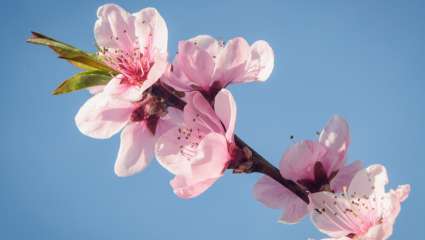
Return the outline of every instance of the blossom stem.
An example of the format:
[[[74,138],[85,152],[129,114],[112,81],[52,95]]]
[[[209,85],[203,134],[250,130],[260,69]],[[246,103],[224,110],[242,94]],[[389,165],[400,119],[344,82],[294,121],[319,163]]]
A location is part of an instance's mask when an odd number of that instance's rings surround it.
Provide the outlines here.
[[[235,134],[235,141],[238,146],[242,149],[244,148],[248,148],[252,154],[251,158],[252,164],[249,170],[244,172],[247,173],[256,172],[264,174],[272,178],[278,182],[296,195],[302,200],[306,203],[309,204],[308,192],[302,188],[296,183],[291,180],[284,178],[280,173],[279,169],[274,166],[256,151]]]
[[[240,159],[229,164],[228,169],[234,169],[234,172],[243,173],[249,173],[256,172],[264,174],[270,177],[285,187],[292,192],[306,203],[309,204],[308,192],[303,189],[296,183],[291,180],[284,178],[280,173],[279,169],[274,166],[262,156],[240,138],[235,134],[234,136],[237,147],[242,150],[247,149],[251,156],[249,157],[243,157]],[[174,107],[178,109],[183,110],[186,103],[179,97],[174,94],[171,90],[171,88],[160,83],[161,84],[155,84],[151,89],[151,93],[155,95],[163,98],[166,102],[168,106]],[[245,164],[250,163],[247,165]]]

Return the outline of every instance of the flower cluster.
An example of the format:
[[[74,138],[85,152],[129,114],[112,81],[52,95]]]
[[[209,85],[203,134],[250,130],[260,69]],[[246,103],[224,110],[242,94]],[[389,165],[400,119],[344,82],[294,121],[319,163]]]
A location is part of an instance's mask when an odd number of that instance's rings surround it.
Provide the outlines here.
[[[385,186],[388,182],[386,170],[384,166],[376,164],[363,169],[361,161],[355,161],[350,164],[345,163],[347,150],[350,142],[348,124],[344,119],[338,116],[333,116],[329,121],[320,134],[318,141],[307,140],[296,143],[287,150],[282,158],[279,169],[281,174],[302,186],[309,194],[309,203],[304,202],[292,192],[268,176],[263,176],[256,184],[253,191],[256,199],[271,208],[283,209],[284,213],[278,221],[282,223],[297,223],[307,214],[311,215],[311,220],[320,231],[335,239],[383,240],[388,238],[392,233],[393,225],[399,213],[401,203],[408,197],[410,190],[410,185],[401,185],[395,190],[385,191]]]
[[[129,176],[139,172],[145,168],[154,154],[163,167],[177,176],[170,182],[176,194],[184,199],[199,195],[215,182],[223,173],[233,156],[234,142],[233,137],[236,119],[236,106],[232,94],[224,88],[229,84],[266,80],[273,70],[274,58],[271,47],[265,41],[258,41],[250,46],[243,38],[234,38],[225,44],[209,36],[203,35],[179,42],[178,52],[172,64],[167,63],[167,27],[161,15],[154,8],[146,8],[132,15],[117,5],[109,4],[99,8],[94,31],[97,44],[100,49],[99,54],[108,66],[118,73],[102,88],[96,87],[94,94],[81,108],[75,118],[76,125],[82,133],[90,137],[103,139],[108,138],[121,131],[121,142],[114,170],[118,176]],[[152,91],[152,87],[182,92],[185,96],[180,100],[185,102],[184,109],[179,109],[169,105],[162,96],[155,95]]]
[[[114,169],[116,174],[121,177],[131,176],[143,170],[154,157],[167,170],[176,176],[169,182],[176,195],[182,198],[193,198],[203,193],[221,177],[226,169],[232,169],[236,173],[258,172],[265,174],[254,187],[255,198],[269,207],[283,209],[284,213],[280,219],[281,223],[296,223],[308,214],[319,230],[336,239],[386,239],[392,233],[392,226],[400,210],[400,203],[406,199],[410,189],[408,184],[386,193],[384,187],[388,181],[385,168],[380,165],[373,165],[364,169],[360,161],[347,163],[346,158],[350,137],[348,123],[340,116],[333,116],[321,132],[318,140],[299,141],[288,149],[281,160],[279,168],[274,167],[237,136],[235,130],[237,110],[235,101],[230,91],[226,89],[227,85],[257,81],[263,82],[268,79],[274,67],[274,52],[267,42],[260,40],[250,45],[244,38],[237,37],[225,42],[219,41],[208,35],[202,35],[178,42],[178,51],[173,61],[168,62],[168,31],[166,23],[155,8],[146,8],[132,14],[113,4],[105,4],[98,9],[94,32],[98,50],[94,55],[35,32],[28,42],[50,46],[62,58],[84,70],[61,84],[54,93],[59,94],[87,88],[92,95],[80,109],[75,117],[75,123],[82,133],[92,138],[107,139],[121,131],[121,140]]]

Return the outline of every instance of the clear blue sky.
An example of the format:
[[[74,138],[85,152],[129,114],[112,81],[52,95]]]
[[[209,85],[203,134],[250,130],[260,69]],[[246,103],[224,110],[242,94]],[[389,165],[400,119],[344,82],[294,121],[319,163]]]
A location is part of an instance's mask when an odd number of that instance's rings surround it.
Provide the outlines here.
[[[93,25],[96,19],[96,9],[105,1],[3,1],[1,8],[1,44],[0,65],[2,76],[0,92],[1,126],[3,126],[0,142],[1,169],[0,180],[0,238],[33,240],[42,239],[204,239],[303,239],[322,236],[311,225],[308,219],[296,226],[287,226],[276,223],[281,211],[267,209],[253,199],[251,189],[259,175],[233,175],[229,173],[201,197],[188,201],[176,198],[168,185],[171,176],[155,162],[144,172],[134,177],[122,179],[114,176],[113,167],[118,146],[119,137],[104,141],[94,140],[84,136],[75,127],[73,117],[90,94],[84,91],[62,96],[51,96],[51,89],[78,70],[59,59],[46,48],[26,44],[25,40],[31,30],[39,31],[88,50],[94,50]],[[237,133],[271,161],[277,163],[285,149],[292,143],[288,136],[293,134],[297,139],[312,138],[332,114],[337,113],[348,119],[352,132],[352,144],[348,155],[351,160],[362,159],[366,164],[381,163],[386,165],[390,176],[390,186],[406,183],[412,184],[413,190],[398,219],[392,239],[421,239],[425,234],[425,190],[424,185],[425,163],[425,44],[425,1],[244,1],[115,1],[132,12],[148,6],[156,7],[167,21],[169,32],[169,50],[173,58],[178,40],[207,33],[225,40],[235,36],[243,36],[251,42],[260,39],[266,39],[274,49],[276,57],[275,69],[269,81],[263,84],[238,85],[231,88],[238,103]]]

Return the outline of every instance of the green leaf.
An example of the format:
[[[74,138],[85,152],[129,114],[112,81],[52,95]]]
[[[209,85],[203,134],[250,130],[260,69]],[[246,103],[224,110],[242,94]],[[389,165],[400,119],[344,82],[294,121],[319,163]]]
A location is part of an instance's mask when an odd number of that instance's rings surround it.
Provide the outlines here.
[[[88,53],[70,45],[56,40],[36,32],[32,32],[32,36],[26,41],[29,43],[47,46],[57,53],[59,57],[68,61],[72,64],[76,66],[85,70],[100,70],[108,72],[112,74],[116,74],[117,72],[105,64],[103,62],[97,55],[92,53]]]
[[[108,83],[112,79],[112,75],[104,71],[94,70],[96,71],[91,71],[81,72],[77,74],[66,80],[57,87],[53,92],[54,95],[57,95],[67,93],[86,88],[95,86],[104,85]]]

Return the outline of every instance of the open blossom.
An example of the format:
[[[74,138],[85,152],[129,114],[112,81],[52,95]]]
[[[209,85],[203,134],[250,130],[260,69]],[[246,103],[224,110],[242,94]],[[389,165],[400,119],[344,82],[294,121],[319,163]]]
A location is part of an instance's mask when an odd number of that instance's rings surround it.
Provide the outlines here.
[[[349,130],[347,122],[342,118],[338,116],[334,116],[329,121],[321,133],[318,141],[304,141],[297,143],[288,149],[281,160],[279,168],[282,176],[297,183],[311,193],[322,191],[333,191],[337,192],[342,191],[342,186],[347,186],[356,172],[361,169],[361,164],[358,160],[349,165],[345,165],[345,157],[350,141]],[[290,191],[268,176],[263,176],[257,183],[254,188],[254,196],[262,203],[271,208],[276,208],[283,209],[284,213],[280,219],[281,223],[295,223],[308,213],[307,204]]]
[[[102,90],[96,89],[95,94],[80,109],[75,118],[76,125],[82,133],[93,138],[104,139],[109,138],[123,129],[121,136],[121,142],[115,166],[116,175],[123,176],[132,175],[144,169],[152,157],[155,142],[159,135],[173,126],[178,114],[177,110],[167,107],[157,98],[144,92],[158,80],[167,67],[166,57],[167,45],[167,28],[163,19],[154,8],[146,8],[134,14],[130,14],[115,4],[105,4],[98,9],[98,17],[94,30],[97,44],[101,50],[100,54],[109,66],[116,70],[119,74],[112,79]]]
[[[155,83],[161,76],[167,68],[167,50],[168,30],[165,22],[155,8],[145,8],[134,14],[130,14],[120,7],[113,4],[107,4],[100,7],[97,12],[98,20],[96,21],[94,31],[97,45],[100,49],[99,55],[104,59],[105,63],[119,73],[107,86],[108,92],[123,98],[134,101],[140,100],[143,92]]]
[[[231,146],[234,142],[233,132],[234,133],[236,118],[236,106],[233,97],[229,91],[224,89],[219,92],[215,98],[214,110],[207,100],[198,92],[190,93],[187,98],[188,102],[184,109],[184,120],[182,124],[170,130],[161,136],[156,145],[156,156],[161,165],[162,165],[172,173],[176,175],[170,183],[176,195],[182,198],[191,198],[197,196],[208,189],[223,173],[228,163],[232,157]]]
[[[310,195],[311,204],[309,206],[312,220],[316,227],[322,232],[328,235],[333,239],[346,240],[352,239],[365,240],[383,240],[388,238],[392,233],[393,226],[400,211],[400,204],[408,197],[410,190],[410,185],[401,185],[395,190],[391,190],[385,193],[385,186],[388,182],[388,179],[385,167],[381,165],[372,165],[365,169],[358,172],[354,177],[348,188],[341,193],[322,192],[314,193]]]
[[[274,55],[272,50],[266,41],[257,41],[250,46],[245,39],[239,37],[232,39],[225,44],[207,35],[201,35],[191,39],[179,42],[178,48],[178,52],[174,60],[169,76],[167,75],[168,83],[179,91],[199,91],[212,102],[215,95],[223,88],[232,83],[241,83],[255,81],[265,81],[270,75],[273,69],[274,63]]]

